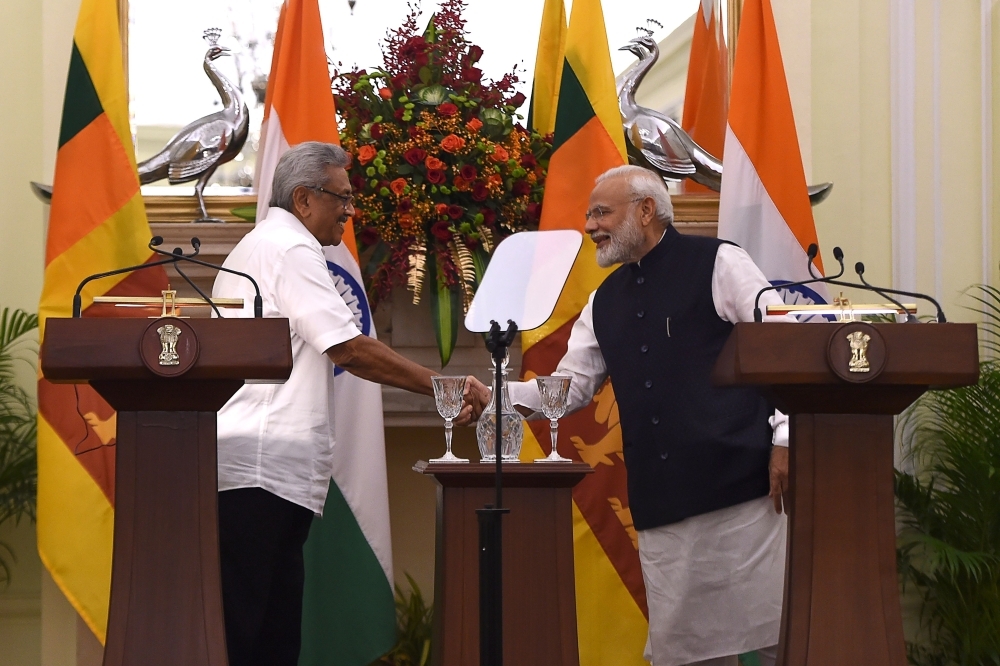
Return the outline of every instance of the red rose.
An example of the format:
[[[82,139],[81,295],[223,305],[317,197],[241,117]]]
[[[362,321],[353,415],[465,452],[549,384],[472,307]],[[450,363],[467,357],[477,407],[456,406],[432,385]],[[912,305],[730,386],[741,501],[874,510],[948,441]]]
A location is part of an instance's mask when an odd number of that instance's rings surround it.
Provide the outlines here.
[[[496,219],[496,215],[495,211],[489,208],[484,208],[480,211],[484,217],[484,223],[491,226],[495,223]]]
[[[519,107],[526,101],[526,97],[523,93],[517,92],[508,102],[508,104],[515,107],[515,108]]]
[[[530,153],[527,153],[521,156],[520,165],[526,169],[530,169],[537,166],[537,161],[534,155]]]
[[[468,60],[471,64],[479,61],[483,54],[483,50],[480,46],[472,45],[469,49],[468,56]]]
[[[477,83],[481,81],[483,73],[480,69],[473,67],[469,67],[462,70],[461,74],[461,78],[469,82],[473,82]]]
[[[358,239],[363,245],[370,246],[376,244],[378,241],[378,235],[374,228],[370,227],[364,227],[358,235]]]
[[[475,180],[478,174],[477,170],[475,166],[470,164],[468,164],[462,167],[461,166],[460,174],[462,178],[468,181],[471,181]]]
[[[443,138],[440,143],[442,149],[450,153],[455,153],[465,147],[465,140],[453,134],[450,134]]]
[[[396,120],[402,120],[404,114],[406,110],[402,107],[400,107],[395,110],[393,115]]]
[[[363,190],[367,184],[367,182],[364,177],[359,174],[355,174],[357,175],[352,176],[350,180],[352,188],[356,193]]]
[[[541,205],[535,202],[531,202],[526,206],[526,210],[525,212],[529,220],[536,220],[540,219],[541,211]]]
[[[411,166],[417,166],[424,161],[427,156],[427,152],[425,150],[418,148],[412,148],[404,153],[403,157]]]
[[[464,214],[464,209],[460,206],[452,204],[448,206],[447,212],[449,217],[454,220],[460,219]]]
[[[370,136],[374,139],[381,139],[383,136],[383,132],[380,123],[372,124],[369,130]]]
[[[513,196],[523,196],[528,194],[531,192],[531,188],[530,184],[523,180],[518,180],[513,184],[512,191]]]
[[[444,171],[436,169],[432,169],[427,171],[427,181],[435,185],[441,185],[445,180],[445,175]]]
[[[414,125],[409,127],[408,132],[409,137],[414,139],[418,138],[424,134],[424,130],[421,128]]]
[[[454,115],[458,112],[458,107],[454,104],[450,102],[446,102],[441,104],[437,107],[437,113],[444,117],[450,117]]]
[[[431,233],[434,237],[443,242],[448,242],[451,238],[452,234],[450,230],[450,223],[446,221],[438,221],[431,228]]]
[[[423,36],[414,36],[407,40],[401,48],[399,52],[401,57],[406,60],[413,60],[420,54],[425,52],[428,45]]]
[[[402,213],[409,212],[412,208],[412,200],[408,198],[403,198],[398,202],[396,207],[398,211]]]
[[[358,149],[357,157],[360,164],[365,165],[377,156],[377,151],[373,146],[366,144]]]
[[[485,184],[481,181],[477,181],[473,184],[472,191],[472,199],[479,202],[485,201],[489,196],[489,192]]]

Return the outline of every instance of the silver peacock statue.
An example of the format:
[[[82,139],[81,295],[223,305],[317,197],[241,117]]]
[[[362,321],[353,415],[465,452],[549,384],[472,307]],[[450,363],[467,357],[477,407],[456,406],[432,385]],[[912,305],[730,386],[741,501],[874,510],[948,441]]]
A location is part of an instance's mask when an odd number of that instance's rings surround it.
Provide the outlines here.
[[[665,181],[678,181],[688,178],[715,191],[720,191],[723,168],[722,162],[696,143],[678,123],[664,114],[636,103],[635,94],[640,84],[659,57],[659,49],[649,30],[639,28],[641,34],[619,49],[631,52],[640,60],[626,72],[618,88],[619,106],[626,138],[626,147],[631,163],[646,167],[660,174]],[[811,204],[816,205],[825,199],[833,188],[832,182],[807,187]]]
[[[140,183],[146,185],[167,178],[170,184],[178,184],[197,180],[194,188],[201,215],[200,222],[221,222],[208,216],[204,201],[203,189],[218,167],[234,159],[241,151],[248,136],[249,124],[249,112],[239,87],[224,76],[214,64],[215,60],[229,53],[229,49],[218,45],[221,29],[211,28],[203,33],[210,46],[204,57],[203,64],[204,71],[218,92],[223,108],[186,125],[156,154],[137,165]],[[52,194],[51,186],[32,183],[33,190],[43,201],[50,202]]]

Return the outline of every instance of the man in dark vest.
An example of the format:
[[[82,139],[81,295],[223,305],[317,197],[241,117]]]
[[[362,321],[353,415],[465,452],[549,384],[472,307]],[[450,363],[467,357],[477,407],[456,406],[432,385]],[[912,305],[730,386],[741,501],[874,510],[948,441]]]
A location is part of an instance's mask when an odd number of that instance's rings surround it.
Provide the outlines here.
[[[787,422],[752,388],[716,388],[709,377],[717,357],[736,321],[753,321],[754,296],[769,283],[744,250],[732,244],[712,238],[682,235],[671,225],[674,211],[663,181],[650,170],[625,165],[602,174],[591,194],[585,230],[596,244],[597,262],[604,267],[621,264],[592,295],[573,328],[566,352],[555,373],[571,376],[570,412],[586,406],[608,376],[618,402],[629,497],[649,606],[649,638],[645,656],[656,666],[736,666],[738,654],[758,650],[763,664],[773,664],[776,654],[783,588],[786,528],[781,499],[787,483]],[[535,382],[511,383],[512,401],[531,411],[541,409]],[[781,303],[772,291],[761,303]]]

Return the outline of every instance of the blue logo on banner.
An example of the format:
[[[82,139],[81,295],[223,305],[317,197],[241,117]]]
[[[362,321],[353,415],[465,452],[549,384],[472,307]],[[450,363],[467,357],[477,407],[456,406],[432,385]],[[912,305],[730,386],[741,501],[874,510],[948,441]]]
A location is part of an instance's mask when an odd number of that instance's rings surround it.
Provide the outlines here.
[[[327,260],[328,268],[338,291],[354,315],[356,325],[363,335],[370,335],[372,330],[372,318],[366,295],[363,288],[351,274],[351,273],[339,265]],[[335,366],[334,372],[336,377],[345,371],[342,368]]]
[[[805,285],[796,285],[791,287],[777,289],[776,292],[782,299],[786,305],[818,305],[827,303],[819,294]],[[800,322],[821,321],[835,321],[834,315],[797,315]],[[771,285],[780,287],[783,285],[790,284],[790,281],[784,280],[772,280]]]

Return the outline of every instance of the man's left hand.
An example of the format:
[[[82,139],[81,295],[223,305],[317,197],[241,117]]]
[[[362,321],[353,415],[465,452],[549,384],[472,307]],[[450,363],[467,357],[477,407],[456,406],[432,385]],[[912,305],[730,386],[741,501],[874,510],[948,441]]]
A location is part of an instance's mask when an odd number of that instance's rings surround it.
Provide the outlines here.
[[[770,490],[769,495],[773,502],[776,513],[782,513],[783,509],[787,513],[788,472],[789,466],[788,448],[781,446],[772,446],[769,469],[770,479]]]

